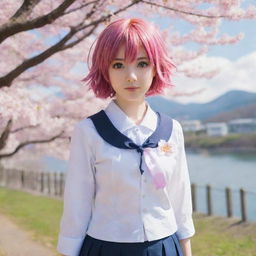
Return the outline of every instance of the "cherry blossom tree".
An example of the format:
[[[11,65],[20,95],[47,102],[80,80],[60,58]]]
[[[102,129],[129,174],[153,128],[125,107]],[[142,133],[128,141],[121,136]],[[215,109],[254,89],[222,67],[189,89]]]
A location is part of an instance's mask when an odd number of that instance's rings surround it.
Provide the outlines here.
[[[250,5],[245,8],[240,0],[176,0],[172,1],[164,0],[132,0],[128,1],[114,0],[99,0],[95,1],[75,0],[2,0],[0,14],[0,51],[1,55],[0,72],[0,159],[6,159],[14,155],[17,156],[19,151],[48,153],[57,157],[67,159],[69,141],[72,128],[76,121],[93,113],[107,104],[108,100],[103,101],[95,98],[93,94],[81,80],[86,72],[86,64],[89,50],[95,39],[104,26],[114,19],[121,17],[143,17],[149,20],[159,17],[165,17],[171,20],[181,20],[191,25],[191,30],[185,33],[178,32],[173,25],[161,30],[164,38],[169,48],[170,55],[177,67],[176,71],[192,78],[201,77],[210,78],[217,74],[218,69],[209,70],[206,66],[203,70],[198,66],[188,64],[197,58],[206,54],[209,46],[236,43],[244,37],[242,33],[232,36],[220,32],[223,20],[237,21],[256,18],[256,6]],[[193,42],[198,45],[198,49],[192,50],[185,47],[187,42]],[[55,94],[47,94],[45,89],[54,89],[59,88]]]

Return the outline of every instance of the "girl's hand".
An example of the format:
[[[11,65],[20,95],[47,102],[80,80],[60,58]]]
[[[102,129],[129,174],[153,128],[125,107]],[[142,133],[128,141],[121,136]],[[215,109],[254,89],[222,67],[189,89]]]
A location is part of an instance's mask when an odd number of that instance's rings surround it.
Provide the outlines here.
[[[184,256],[192,256],[192,253],[190,239],[188,238],[186,239],[184,239],[179,241],[182,249],[183,251]]]

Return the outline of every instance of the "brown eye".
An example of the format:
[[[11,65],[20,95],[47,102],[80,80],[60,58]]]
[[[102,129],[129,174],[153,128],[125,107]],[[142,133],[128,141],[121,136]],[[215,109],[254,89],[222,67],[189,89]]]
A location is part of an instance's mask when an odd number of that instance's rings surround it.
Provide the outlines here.
[[[123,64],[121,63],[114,63],[112,67],[115,69],[119,69],[123,67]]]

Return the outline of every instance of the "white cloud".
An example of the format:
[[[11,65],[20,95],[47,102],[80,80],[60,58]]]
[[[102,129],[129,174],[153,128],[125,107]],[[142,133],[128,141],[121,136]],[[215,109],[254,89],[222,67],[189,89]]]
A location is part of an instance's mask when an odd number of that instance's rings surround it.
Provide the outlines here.
[[[194,64],[206,67],[207,70],[215,69],[217,66],[221,70],[219,74],[214,77],[210,79],[198,79],[188,78],[177,74],[173,81],[175,85],[175,91],[180,92],[188,93],[202,89],[205,89],[199,94],[190,96],[186,96],[171,98],[174,100],[183,103],[195,102],[200,103],[208,102],[212,100],[226,92],[232,90],[241,90],[253,92],[256,92],[256,51],[249,54],[241,57],[236,61],[231,61],[225,58],[221,57],[207,57],[203,56],[197,59]]]

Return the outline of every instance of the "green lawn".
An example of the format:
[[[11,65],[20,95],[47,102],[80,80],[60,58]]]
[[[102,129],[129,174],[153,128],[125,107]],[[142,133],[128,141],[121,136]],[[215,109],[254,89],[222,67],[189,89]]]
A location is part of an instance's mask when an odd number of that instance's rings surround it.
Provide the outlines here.
[[[208,217],[201,215],[195,215],[194,218],[196,230],[196,234],[192,240],[193,256],[256,256],[256,224],[237,224],[237,220],[217,217]],[[30,231],[34,234],[34,238],[39,240],[43,243],[52,248],[56,247],[59,224],[60,217],[62,212],[62,201],[42,196],[37,196],[22,192],[1,188],[0,189],[0,212],[7,215],[21,227]]]
[[[209,217],[196,215],[194,219],[196,228],[196,234],[192,241],[192,247],[195,255],[201,256],[256,256],[256,223],[241,223],[237,220],[232,219],[228,219],[220,217]]]

